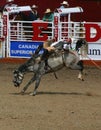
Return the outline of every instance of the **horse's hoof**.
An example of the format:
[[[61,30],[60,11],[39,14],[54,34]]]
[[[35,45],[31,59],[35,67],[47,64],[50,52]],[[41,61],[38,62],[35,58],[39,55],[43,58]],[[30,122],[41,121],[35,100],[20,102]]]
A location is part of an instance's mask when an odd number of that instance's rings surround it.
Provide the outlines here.
[[[79,80],[84,81],[84,79],[82,78],[78,78]]]
[[[37,93],[31,93],[28,95],[33,96],[37,95],[35,94]]]
[[[81,80],[84,81],[84,79]]]
[[[23,90],[19,93],[22,95],[24,95],[24,90]]]

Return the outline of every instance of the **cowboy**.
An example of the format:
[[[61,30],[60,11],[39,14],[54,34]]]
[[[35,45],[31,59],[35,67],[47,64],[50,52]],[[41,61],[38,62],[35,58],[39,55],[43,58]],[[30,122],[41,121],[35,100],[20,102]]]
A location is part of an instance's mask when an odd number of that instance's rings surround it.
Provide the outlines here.
[[[72,49],[71,42],[72,44],[72,39],[71,38],[67,38],[69,39],[66,39],[64,45],[63,46],[63,50],[68,52],[70,52],[68,51]]]
[[[7,11],[7,7],[18,7],[16,6],[18,5],[14,4],[14,0],[6,0],[7,3],[4,5],[3,10],[3,11]]]
[[[52,22],[54,18],[54,14],[51,10],[50,8],[47,8],[45,12],[44,11],[44,15],[42,19],[42,20],[46,22]],[[52,23],[48,23],[48,28],[46,29],[42,29],[44,35],[44,31],[45,33],[46,34],[49,36],[52,36]],[[48,33],[47,34],[47,32],[48,32]]]
[[[7,3],[3,6],[2,13],[7,12],[8,11],[10,7],[17,7],[19,5],[15,4],[14,5],[14,0],[6,0]],[[9,18],[11,20],[15,20],[15,19],[17,15],[17,13],[10,13]]]
[[[67,1],[63,1],[61,4],[60,8],[68,8],[69,7],[69,3]]]
[[[29,17],[29,21],[40,20],[39,15],[37,11],[38,6],[34,5],[32,5],[31,9],[32,9],[30,13],[29,14],[28,19]]]
[[[47,71],[48,67],[48,59],[50,54],[55,51],[55,47],[51,46],[51,45],[54,41],[54,39],[50,39],[52,40],[46,40],[43,44],[39,45],[40,46],[36,49],[35,54],[36,58],[39,53],[41,49],[43,49],[43,53],[41,57],[40,61],[43,60],[45,61],[45,68]]]
[[[42,44],[38,45],[40,46],[35,50],[35,55],[37,56],[41,50],[42,49],[44,49],[43,52],[41,59],[43,60],[46,56],[46,54],[48,54],[54,51],[55,49],[56,48],[50,45],[54,42],[54,39],[50,39],[52,40],[47,40]]]
[[[71,43],[71,39],[69,38],[66,40],[60,40],[56,42],[55,41],[54,37],[53,39],[47,40],[42,44],[40,45],[39,46],[36,50],[35,53],[36,58],[39,53],[41,49],[44,49],[43,53],[40,60],[44,60],[45,62],[45,69],[47,70],[49,65],[48,64],[48,59],[49,57],[56,49],[57,48],[60,46],[65,50],[63,51],[68,51],[69,49],[68,45],[69,47]]]
[[[54,18],[54,14],[51,10],[50,8],[47,8],[42,19],[43,21],[52,22]]]

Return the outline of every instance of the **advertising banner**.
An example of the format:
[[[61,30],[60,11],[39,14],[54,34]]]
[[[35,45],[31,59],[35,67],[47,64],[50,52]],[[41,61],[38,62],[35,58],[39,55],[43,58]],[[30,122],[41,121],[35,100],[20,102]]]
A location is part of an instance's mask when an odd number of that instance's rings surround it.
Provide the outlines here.
[[[20,41],[11,41],[10,44],[10,57],[21,58],[26,58],[31,57],[31,54],[34,53],[34,52],[40,44],[43,44],[43,42],[34,42]]]
[[[101,43],[89,43],[88,52],[89,59],[90,58],[93,60],[101,60]]]

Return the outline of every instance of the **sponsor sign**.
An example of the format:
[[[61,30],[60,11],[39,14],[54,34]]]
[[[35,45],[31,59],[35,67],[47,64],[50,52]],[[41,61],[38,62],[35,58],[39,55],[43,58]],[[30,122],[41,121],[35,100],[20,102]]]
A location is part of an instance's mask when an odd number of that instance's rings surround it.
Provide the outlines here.
[[[20,7],[16,6],[18,7],[8,7],[6,8],[9,14],[10,13],[16,13],[19,12],[17,13],[24,11],[31,11],[31,7],[29,6],[18,6]]]
[[[79,13],[83,12],[83,9],[80,7],[75,7],[71,8],[60,8],[62,9],[58,8],[57,10],[59,14],[66,14],[75,13]]]
[[[101,43],[90,43],[88,47],[88,54],[89,58],[91,58],[93,60],[101,60]]]
[[[35,41],[37,42],[33,42],[19,41],[11,41],[10,44],[10,57],[24,58],[30,57],[33,52],[34,54],[34,52],[40,44],[43,44],[43,42],[39,42]]]
[[[84,24],[85,28],[85,37],[88,42],[95,42],[99,40],[100,38],[101,40],[101,26],[95,23],[88,23],[90,24],[86,23],[88,24]],[[94,34],[92,33],[92,29],[95,30]],[[92,34],[92,35],[91,36],[91,34]]]
[[[32,23],[33,29],[33,35],[32,40],[35,41],[44,41],[48,39],[48,35],[46,34],[42,34],[42,29],[41,31],[42,27],[44,29],[48,29],[47,26],[48,28],[48,23],[40,22],[34,22]]]

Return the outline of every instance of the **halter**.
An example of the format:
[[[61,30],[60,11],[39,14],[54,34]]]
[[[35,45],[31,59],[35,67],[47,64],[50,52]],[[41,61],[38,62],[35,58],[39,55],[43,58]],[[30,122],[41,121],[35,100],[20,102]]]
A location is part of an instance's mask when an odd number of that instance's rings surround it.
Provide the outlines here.
[[[14,73],[14,78],[13,82],[15,87],[19,87],[19,86],[21,83],[24,77],[23,73],[19,72],[21,71],[15,70]]]

